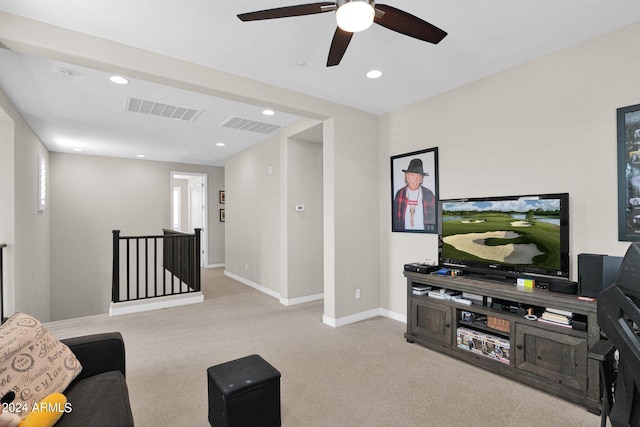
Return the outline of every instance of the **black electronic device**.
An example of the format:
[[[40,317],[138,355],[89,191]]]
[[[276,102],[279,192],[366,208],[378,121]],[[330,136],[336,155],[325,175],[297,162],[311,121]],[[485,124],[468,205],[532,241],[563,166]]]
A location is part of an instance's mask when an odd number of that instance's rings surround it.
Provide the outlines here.
[[[593,297],[597,297],[598,293],[614,283],[618,274],[623,258],[612,256],[596,254],[587,254],[583,253],[578,255],[578,293],[580,296]]]
[[[492,277],[512,278],[524,275],[538,277],[569,279],[570,270],[569,265],[569,194],[565,193],[532,195],[488,197],[478,198],[441,200],[439,212],[440,236],[439,261],[440,265],[464,270],[464,274],[477,273]]]
[[[640,363],[640,339],[638,329],[640,325],[640,242],[635,242],[628,249],[623,260],[614,284],[604,289],[598,296],[597,314],[598,324],[611,346],[618,351],[617,371],[614,375],[614,365],[604,359],[601,363],[601,370],[604,381],[603,412],[603,417],[608,414],[612,427],[630,426],[635,427],[640,426],[640,371],[638,367]]]
[[[547,283],[549,291],[559,293],[574,295],[577,293],[578,287],[578,283],[573,281],[565,280],[549,280],[545,283]]]
[[[408,271],[426,274],[428,274],[439,269],[439,267],[424,263],[409,263],[404,265],[404,271]]]

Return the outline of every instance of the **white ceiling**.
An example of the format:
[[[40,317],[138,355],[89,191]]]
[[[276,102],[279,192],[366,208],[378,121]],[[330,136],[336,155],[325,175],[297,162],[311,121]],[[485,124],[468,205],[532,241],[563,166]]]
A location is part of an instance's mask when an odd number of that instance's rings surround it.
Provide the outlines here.
[[[280,112],[272,116],[263,115],[264,108],[129,78],[128,85],[117,85],[109,81],[110,74],[104,72],[0,49],[0,86],[50,151],[96,155],[129,158],[140,156],[152,160],[215,166],[223,166],[226,158],[274,134],[220,127],[232,117],[278,126],[285,126],[299,120],[298,116]],[[200,111],[193,119],[188,121],[129,111],[125,108],[130,97]]]
[[[303,0],[256,0],[234,1],[194,0],[183,2],[172,0],[55,0],[0,0],[0,10],[297,91],[376,114],[382,114],[619,28],[640,21],[640,0],[386,0],[387,4],[405,10],[447,31],[448,35],[438,46],[422,42],[375,25],[362,33],[355,34],[340,65],[329,68],[325,66],[329,47],[335,28],[335,12],[299,17],[244,23],[235,17],[238,13],[303,3]],[[112,156],[128,147],[130,154],[147,154],[149,158],[179,161],[196,160],[209,164],[223,161],[225,154],[212,151],[211,143],[218,141],[219,124],[231,115],[286,125],[298,117],[280,113],[269,118],[262,116],[258,108],[137,81],[119,88],[103,82],[105,76],[96,71],[71,67],[72,76],[65,79],[51,75],[52,66],[67,67],[37,58],[16,58],[14,53],[0,50],[0,84],[50,148],[65,151],[54,145],[54,136],[68,135],[71,146],[74,138],[89,144],[92,136],[100,135],[100,150],[113,149]],[[132,117],[140,113],[123,112],[125,96],[137,96],[156,101],[204,109],[212,118],[201,116],[192,123],[172,123],[165,128],[159,122]],[[238,145],[255,143],[247,132],[236,131],[223,136]],[[374,68],[385,72],[379,80],[369,80],[363,75]],[[185,124],[198,129],[185,134]],[[162,153],[151,154],[155,144]],[[82,104],[93,101],[90,111]],[[216,129],[206,128],[213,122]]]

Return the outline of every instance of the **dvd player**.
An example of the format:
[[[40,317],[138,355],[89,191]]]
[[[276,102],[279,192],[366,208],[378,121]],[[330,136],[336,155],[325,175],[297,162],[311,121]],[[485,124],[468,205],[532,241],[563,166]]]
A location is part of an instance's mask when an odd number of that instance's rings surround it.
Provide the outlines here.
[[[428,274],[435,271],[439,269],[441,267],[422,263],[409,263],[404,265],[404,271],[416,272],[419,273]]]

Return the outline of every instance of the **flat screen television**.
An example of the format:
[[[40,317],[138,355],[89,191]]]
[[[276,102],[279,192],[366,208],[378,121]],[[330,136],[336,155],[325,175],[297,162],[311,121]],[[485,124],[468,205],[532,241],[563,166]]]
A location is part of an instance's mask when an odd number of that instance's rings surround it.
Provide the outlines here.
[[[440,200],[440,238],[439,259],[440,265],[463,270],[464,274],[477,273],[493,279],[504,279],[522,276],[540,276],[569,279],[569,193],[564,193],[552,194],[490,197],[462,199]]]

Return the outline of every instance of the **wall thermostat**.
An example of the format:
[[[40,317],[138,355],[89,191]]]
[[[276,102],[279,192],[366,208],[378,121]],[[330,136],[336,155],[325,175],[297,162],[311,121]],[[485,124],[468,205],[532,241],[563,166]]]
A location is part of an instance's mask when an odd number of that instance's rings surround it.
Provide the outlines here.
[[[296,204],[295,209],[297,212],[301,212],[305,211],[305,205],[297,205]]]

